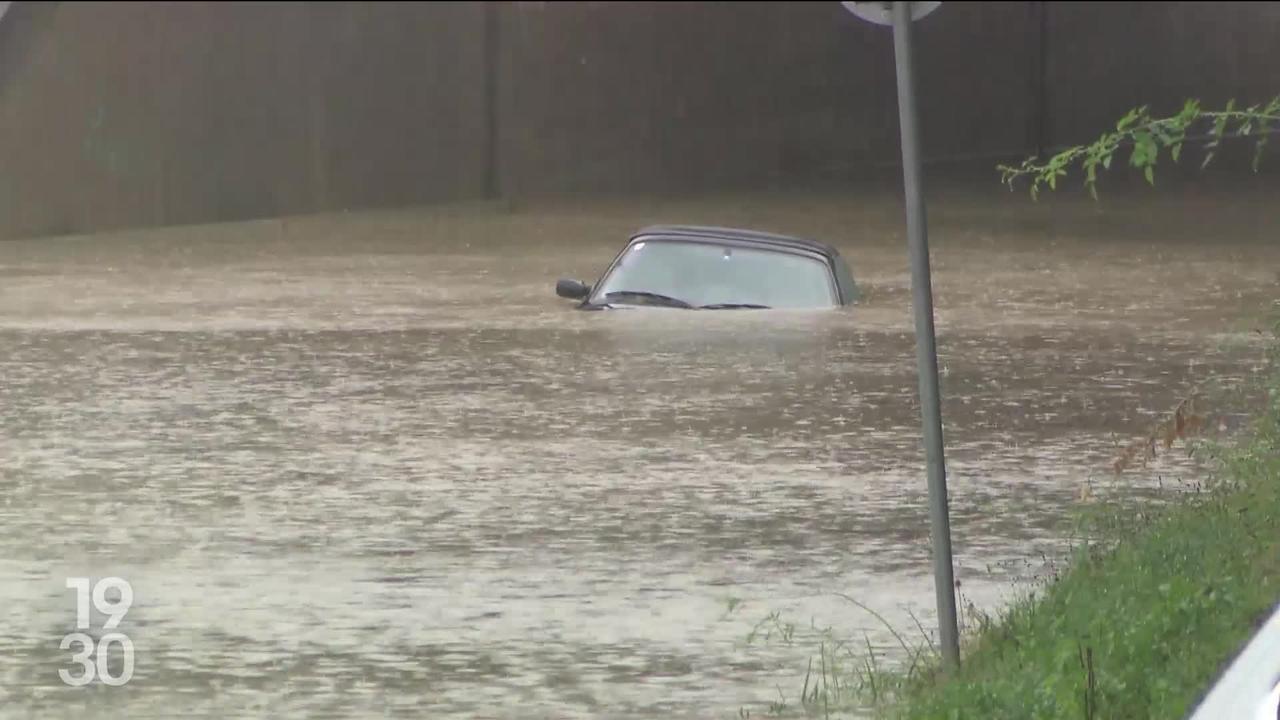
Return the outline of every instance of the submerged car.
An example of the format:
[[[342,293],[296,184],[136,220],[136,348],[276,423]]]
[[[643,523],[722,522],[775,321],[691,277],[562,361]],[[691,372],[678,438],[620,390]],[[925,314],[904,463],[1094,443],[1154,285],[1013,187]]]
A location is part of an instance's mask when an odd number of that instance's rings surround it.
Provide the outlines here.
[[[641,306],[686,309],[807,309],[838,308],[853,304],[859,295],[847,263],[833,247],[813,240],[741,229],[686,226],[654,226],[637,231],[593,286],[577,280],[558,280],[555,291],[561,297],[580,301],[579,309],[594,310]]]

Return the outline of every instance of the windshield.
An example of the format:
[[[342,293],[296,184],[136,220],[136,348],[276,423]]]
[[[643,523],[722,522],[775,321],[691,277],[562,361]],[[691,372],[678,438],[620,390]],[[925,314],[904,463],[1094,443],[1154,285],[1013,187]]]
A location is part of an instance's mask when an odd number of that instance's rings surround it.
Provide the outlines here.
[[[695,306],[749,304],[780,308],[814,308],[838,305],[828,266],[817,258],[794,253],[705,242],[646,239],[631,244],[594,293],[594,302],[602,302],[608,294],[625,291],[656,293],[683,301]],[[628,297],[609,298],[613,302],[631,302]]]

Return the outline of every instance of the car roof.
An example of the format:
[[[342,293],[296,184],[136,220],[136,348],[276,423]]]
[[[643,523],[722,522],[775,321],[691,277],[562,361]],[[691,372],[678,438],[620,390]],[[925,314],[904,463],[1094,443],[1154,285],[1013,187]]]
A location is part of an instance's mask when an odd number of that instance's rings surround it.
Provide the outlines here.
[[[772,245],[815,252],[831,258],[839,258],[839,253],[835,248],[825,243],[804,238],[752,230],[722,227],[682,225],[656,225],[643,228],[633,233],[632,240],[638,237],[651,235],[692,237],[728,241],[736,241],[761,245]]]

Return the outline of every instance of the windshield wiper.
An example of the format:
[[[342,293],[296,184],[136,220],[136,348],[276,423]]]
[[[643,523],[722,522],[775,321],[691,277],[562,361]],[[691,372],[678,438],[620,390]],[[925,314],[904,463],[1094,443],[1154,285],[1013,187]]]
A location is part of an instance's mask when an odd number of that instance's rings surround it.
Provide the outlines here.
[[[760,304],[744,303],[717,303],[715,304],[701,305],[698,309],[714,310],[727,309],[770,309],[770,306]]]
[[[602,298],[607,300],[616,296],[625,296],[642,298],[653,301],[657,304],[675,308],[692,309],[694,306],[687,302],[673,297],[656,293],[644,291],[623,290],[606,293]]]

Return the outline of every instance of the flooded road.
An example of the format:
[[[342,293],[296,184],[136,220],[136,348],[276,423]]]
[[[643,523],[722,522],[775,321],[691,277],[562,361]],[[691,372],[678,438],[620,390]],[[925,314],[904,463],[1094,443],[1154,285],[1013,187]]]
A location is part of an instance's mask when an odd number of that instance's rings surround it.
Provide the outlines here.
[[[903,629],[934,622],[906,257],[899,208],[892,197],[733,197],[699,201],[403,211],[0,244],[0,665],[0,714],[9,717],[204,717],[711,718],[795,700],[812,644],[745,643],[749,633],[769,612],[868,638],[892,660],[896,642],[876,619],[834,594],[847,593]],[[1032,205],[1022,195],[978,202],[943,193],[931,216],[957,574],[964,600],[995,608],[1067,539],[1062,522],[1085,487],[1129,493],[1176,481],[1188,466],[1164,463],[1116,479],[1108,472],[1115,445],[1140,434],[1198,380],[1246,377],[1260,360],[1257,316],[1276,296],[1280,251],[1266,202],[1218,203],[1214,219],[1186,199],[1130,206]],[[812,235],[841,247],[865,295],[848,313],[575,312],[551,291],[558,276],[593,280],[633,228],[653,222],[714,223]],[[135,597],[119,627],[136,649],[134,678],[124,687],[64,687],[57,670],[78,668],[59,641],[76,629],[76,599],[66,577],[124,577]]]

